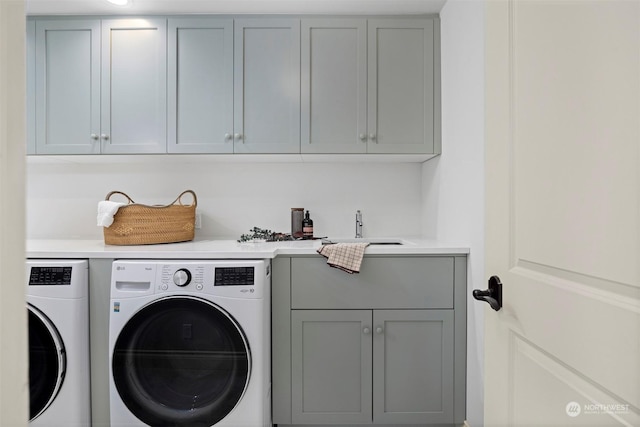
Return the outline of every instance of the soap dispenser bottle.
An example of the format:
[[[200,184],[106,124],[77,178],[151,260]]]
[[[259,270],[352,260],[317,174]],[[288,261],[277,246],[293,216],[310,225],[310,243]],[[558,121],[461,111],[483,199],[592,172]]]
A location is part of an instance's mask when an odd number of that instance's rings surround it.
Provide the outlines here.
[[[303,238],[306,239],[312,239],[313,237],[313,220],[311,220],[309,214],[310,216],[308,209],[305,213],[305,216],[302,222],[303,234]]]

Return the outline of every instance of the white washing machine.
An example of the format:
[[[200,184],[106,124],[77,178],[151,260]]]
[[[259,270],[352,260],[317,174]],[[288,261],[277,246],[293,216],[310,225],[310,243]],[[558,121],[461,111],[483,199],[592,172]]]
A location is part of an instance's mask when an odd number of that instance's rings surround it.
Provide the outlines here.
[[[91,425],[90,396],[90,371],[88,273],[88,260],[26,260],[26,297],[28,313],[30,409],[30,425],[47,427],[60,426],[86,427]]]
[[[110,418],[112,427],[130,426],[249,427],[271,426],[270,361],[270,260],[194,260],[154,261],[120,260],[113,263],[112,271],[109,344],[110,354]]]

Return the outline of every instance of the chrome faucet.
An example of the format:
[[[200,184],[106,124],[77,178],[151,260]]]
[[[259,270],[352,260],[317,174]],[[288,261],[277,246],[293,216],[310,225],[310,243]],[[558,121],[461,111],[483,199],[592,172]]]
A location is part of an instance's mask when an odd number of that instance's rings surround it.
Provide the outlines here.
[[[355,230],[356,228],[355,234],[355,238],[362,238],[362,229],[363,225],[362,220],[362,215],[360,210],[356,210],[356,215]]]

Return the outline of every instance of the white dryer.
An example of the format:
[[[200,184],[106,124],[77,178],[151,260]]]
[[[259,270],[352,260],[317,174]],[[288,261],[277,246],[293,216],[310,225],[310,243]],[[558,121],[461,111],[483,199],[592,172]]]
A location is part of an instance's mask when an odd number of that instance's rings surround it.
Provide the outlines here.
[[[28,312],[30,408],[30,426],[55,427],[86,427],[91,425],[90,396],[90,372],[88,273],[88,260],[26,260],[26,297]]]
[[[270,363],[270,260],[222,260],[176,261],[121,260],[114,262],[112,270],[109,344],[110,354],[110,418],[112,427],[130,426],[271,427]]]

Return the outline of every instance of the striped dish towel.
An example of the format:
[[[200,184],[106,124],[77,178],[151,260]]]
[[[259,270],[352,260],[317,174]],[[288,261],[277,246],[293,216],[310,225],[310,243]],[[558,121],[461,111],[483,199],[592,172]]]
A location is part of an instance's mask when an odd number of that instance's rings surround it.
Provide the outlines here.
[[[369,243],[339,243],[335,244],[328,244],[322,246],[316,251],[327,259],[327,264],[332,267],[340,269],[350,274],[359,273],[361,264],[365,250]]]

